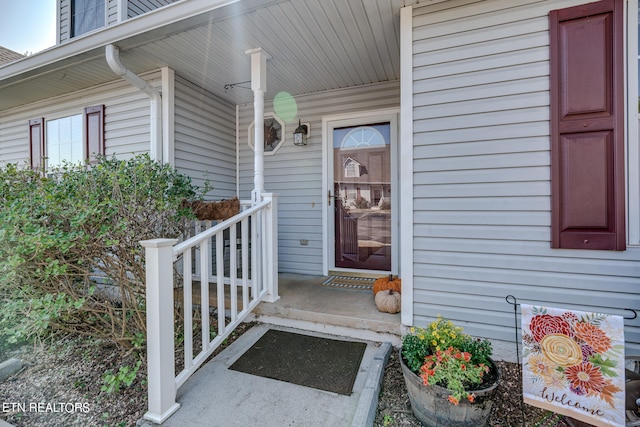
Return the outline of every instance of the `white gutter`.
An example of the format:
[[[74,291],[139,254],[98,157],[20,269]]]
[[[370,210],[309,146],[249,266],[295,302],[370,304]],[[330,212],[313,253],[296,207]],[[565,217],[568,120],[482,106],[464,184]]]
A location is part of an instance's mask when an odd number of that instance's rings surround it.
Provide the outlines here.
[[[131,84],[139,89],[150,98],[150,156],[152,160],[163,161],[162,156],[163,151],[162,138],[162,101],[160,93],[146,81],[135,74],[124,66],[120,60],[118,47],[108,43],[105,50],[105,56],[108,64],[113,72]]]

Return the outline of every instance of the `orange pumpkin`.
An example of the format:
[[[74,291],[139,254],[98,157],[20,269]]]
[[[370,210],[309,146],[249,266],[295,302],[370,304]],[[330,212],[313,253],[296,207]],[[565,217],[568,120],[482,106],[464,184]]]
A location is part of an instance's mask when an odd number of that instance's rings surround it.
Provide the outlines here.
[[[401,279],[399,278],[393,279],[392,275],[382,277],[375,280],[373,285],[374,295],[375,295],[379,292],[384,290],[391,289],[396,292],[401,292]]]

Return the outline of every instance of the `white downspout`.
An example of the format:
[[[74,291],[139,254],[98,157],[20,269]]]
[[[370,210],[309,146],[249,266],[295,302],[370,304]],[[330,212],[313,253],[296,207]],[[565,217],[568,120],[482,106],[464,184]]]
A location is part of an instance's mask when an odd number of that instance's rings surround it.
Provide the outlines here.
[[[106,45],[105,56],[108,64],[113,72],[146,94],[150,99],[150,156],[152,160],[163,161],[162,155],[163,151],[162,146],[162,106],[160,93],[146,81],[135,74],[124,66],[120,60],[118,47],[111,44]]]

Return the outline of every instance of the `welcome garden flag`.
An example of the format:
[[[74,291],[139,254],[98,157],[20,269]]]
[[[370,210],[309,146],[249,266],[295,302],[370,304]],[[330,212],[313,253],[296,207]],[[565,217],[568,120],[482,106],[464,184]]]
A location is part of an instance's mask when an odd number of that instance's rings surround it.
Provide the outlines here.
[[[624,381],[625,377],[623,317],[617,316],[545,307],[536,307],[522,304],[523,376],[524,402],[598,426],[625,426]]]

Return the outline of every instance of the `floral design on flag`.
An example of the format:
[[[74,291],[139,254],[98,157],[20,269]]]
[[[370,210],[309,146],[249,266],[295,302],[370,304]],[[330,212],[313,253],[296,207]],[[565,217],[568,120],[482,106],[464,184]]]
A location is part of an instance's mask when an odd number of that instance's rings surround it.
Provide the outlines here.
[[[569,414],[574,410],[584,421],[585,417],[600,419],[598,425],[620,425],[620,416],[618,409],[624,406],[624,342],[622,320],[617,316],[522,305],[523,363],[523,389],[526,402],[562,413]],[[561,408],[555,410],[552,406]]]

